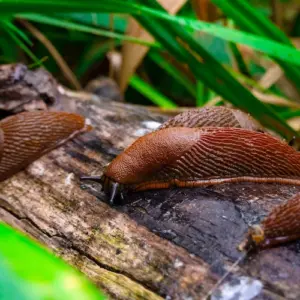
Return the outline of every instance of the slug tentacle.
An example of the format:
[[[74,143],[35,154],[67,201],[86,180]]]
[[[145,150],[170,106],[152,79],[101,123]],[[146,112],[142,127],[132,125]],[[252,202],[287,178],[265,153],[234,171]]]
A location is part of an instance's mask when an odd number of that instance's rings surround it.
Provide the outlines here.
[[[116,196],[119,192],[119,183],[115,182],[112,182],[111,187],[111,191],[109,201],[109,202],[112,206],[114,204],[114,200]]]
[[[94,176],[81,176],[80,179],[82,181],[86,180],[93,181],[100,183],[102,183],[102,177],[97,175],[92,175]]]
[[[36,112],[26,112],[8,117],[0,121],[0,129],[2,130],[4,138],[2,157],[0,164],[0,181],[4,180],[16,173],[20,170],[25,167],[38,158],[72,138],[76,135],[91,129],[91,126],[85,124],[85,119],[79,115],[70,113],[62,112],[34,111]]]

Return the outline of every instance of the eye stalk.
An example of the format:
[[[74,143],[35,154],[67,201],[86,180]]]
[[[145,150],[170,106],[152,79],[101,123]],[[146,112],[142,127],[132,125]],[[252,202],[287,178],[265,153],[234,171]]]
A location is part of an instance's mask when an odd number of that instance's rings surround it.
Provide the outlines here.
[[[118,199],[120,195],[121,201],[122,203],[124,199],[123,191],[123,189],[122,185],[118,183],[111,180],[111,179],[104,175],[100,176],[94,175],[96,176],[81,176],[80,179],[82,181],[88,180],[89,181],[93,181],[101,184],[102,186],[102,190],[108,197],[108,203],[113,206],[114,205],[119,203]]]

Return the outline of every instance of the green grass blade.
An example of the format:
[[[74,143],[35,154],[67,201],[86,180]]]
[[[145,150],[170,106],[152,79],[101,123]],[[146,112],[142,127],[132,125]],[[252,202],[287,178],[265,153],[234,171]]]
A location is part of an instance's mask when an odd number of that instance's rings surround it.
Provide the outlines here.
[[[292,45],[288,37],[274,24],[270,21],[258,10],[249,4],[249,1],[242,0],[233,0],[229,1],[232,9],[233,5],[235,9],[245,16],[250,20],[252,24],[256,24],[255,29],[257,30],[257,34],[263,33],[264,36],[269,37],[276,41],[284,43],[288,45]],[[221,4],[222,0],[211,0],[216,4]],[[252,28],[251,32],[254,32]]]
[[[107,40],[107,41],[101,44],[96,46],[92,44],[89,49],[85,51],[78,61],[79,61],[77,66],[74,71],[76,75],[78,78],[82,77],[87,70],[95,63],[98,61],[100,61],[104,58],[106,53],[113,47],[117,47],[123,42],[119,40]]]
[[[79,31],[92,34],[120,40],[140,44],[149,47],[161,48],[160,44],[153,42],[149,42],[136,38],[132,37],[106,30],[101,29],[64,20],[59,19],[52,17],[44,15],[34,14],[19,14],[18,17],[28,20],[45,24],[59,27],[67,29]]]
[[[227,28],[209,23],[204,22],[187,18],[175,16],[164,13],[142,6],[136,6],[141,12],[150,16],[170,21],[184,27],[204,32],[227,41],[233,42],[246,45],[254,49],[271,56],[292,64],[300,65],[300,51],[293,47],[276,42],[266,38],[262,38],[258,36],[244,32]]]
[[[279,42],[285,43],[286,45],[291,46],[291,43],[287,36],[274,24],[262,15],[254,8],[249,5],[248,1],[242,0],[222,1],[224,0],[212,0],[227,16],[234,20],[237,25],[243,29],[249,32],[273,39]],[[288,78],[294,83],[300,93],[300,88],[298,84],[300,81],[300,69],[295,66],[286,63],[280,60],[276,60],[279,65],[283,68]]]
[[[77,271],[64,263],[59,259],[33,241],[4,224],[0,222],[0,295],[1,299],[35,300],[44,299],[54,299],[58,300],[69,299],[79,300],[83,299],[100,300],[104,300],[105,296],[101,295],[97,288],[93,285]]]
[[[231,43],[229,43],[229,46],[235,59],[238,66],[239,71],[246,76],[251,77],[251,75],[245,62],[242,55],[241,54],[239,50],[236,45],[237,44]]]
[[[100,27],[109,30],[113,29],[113,30],[118,32],[121,33],[125,33],[127,25],[127,21],[125,17],[120,15],[114,14],[113,17],[114,22],[113,23],[113,28],[111,28],[111,23],[110,21],[111,15],[107,13],[58,13],[54,15],[54,17],[72,21],[72,22],[76,22],[87,25],[92,26]]]
[[[25,42],[30,46],[34,45],[33,44],[27,35],[21,30],[10,21],[8,21],[4,20],[3,22],[6,26],[8,28],[17,35]]]
[[[127,12],[138,15],[146,15],[159,18],[173,22],[188,28],[205,32],[228,41],[244,44],[249,46],[255,49],[284,61],[295,64],[300,65],[300,52],[294,48],[289,46],[283,45],[277,42],[239,31],[226,28],[216,25],[187,18],[170,15],[160,11],[131,2],[127,4],[117,0],[111,0],[111,3],[104,9],[108,10],[110,8],[119,10],[123,7],[123,12]],[[68,21],[51,20],[57,24],[60,23],[60,27],[64,25],[62,23]],[[76,0],[76,5],[82,9],[86,8],[83,3],[81,6]],[[42,5],[49,4],[46,0],[40,4]],[[102,6],[94,5],[94,10],[98,7],[105,8]],[[104,30],[101,35],[107,35],[108,33]],[[0,7],[1,9],[1,3],[11,2],[7,0],[0,3]],[[138,42],[137,39],[133,38],[132,42]],[[66,4],[61,2],[59,6],[63,6]],[[132,37],[125,37],[131,41]],[[115,38],[122,38],[119,36],[115,36]],[[79,24],[74,23],[73,26],[78,25]],[[117,8],[118,3],[121,7]],[[30,3],[31,1],[23,1]],[[103,1],[101,2],[107,3],[107,1]],[[40,18],[40,22],[44,21]],[[109,33],[115,35],[117,33]]]
[[[195,86],[187,77],[187,76],[180,71],[173,65],[171,64],[167,61],[156,51],[151,50],[148,55],[151,59],[158,65],[163,69],[172,77],[179,83],[189,92],[191,96],[196,97],[196,91]]]
[[[136,75],[134,75],[130,78],[129,85],[135,89],[150,100],[152,102],[160,107],[165,108],[173,108],[178,106],[174,103],[174,102],[163,95],[144,81],[139,77]]]
[[[202,107],[205,103],[207,99],[205,99],[205,87],[203,83],[204,82],[198,81],[197,82],[197,89],[196,102],[196,106],[198,107]]]
[[[6,31],[19,47],[33,60],[35,64],[40,64],[40,61],[35,55],[27,46],[17,35],[13,30],[4,23],[3,24],[2,29],[3,27]]]
[[[297,110],[291,110],[283,112],[280,113],[280,116],[286,120],[287,120],[294,117],[299,117],[300,115],[300,111],[299,109]]]

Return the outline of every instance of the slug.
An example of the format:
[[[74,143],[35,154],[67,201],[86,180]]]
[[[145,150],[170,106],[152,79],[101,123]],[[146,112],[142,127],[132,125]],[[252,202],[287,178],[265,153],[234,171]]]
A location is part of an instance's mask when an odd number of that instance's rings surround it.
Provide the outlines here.
[[[0,121],[0,181],[5,180],[27,166],[35,160],[78,134],[91,130],[91,126],[85,124],[85,119],[79,115],[71,113],[61,112],[35,111],[21,113],[8,117]]]
[[[141,191],[151,189],[169,188],[173,186],[182,187],[196,187],[222,183],[248,181],[257,182],[270,182],[300,185],[300,154],[287,144],[268,134],[248,130],[240,128],[215,128],[211,127],[195,128],[175,127],[173,128],[166,128],[146,135],[140,138],[110,163],[101,178],[97,177],[91,178],[101,182],[104,192],[109,195],[110,203],[114,204],[114,198],[119,194],[123,199],[123,194],[127,191]],[[81,179],[91,179],[90,177],[85,177]]]
[[[188,110],[188,111],[181,113],[170,119],[161,125],[158,130],[166,128],[175,127],[187,127],[191,128],[214,127],[221,127],[242,128],[250,130],[263,132],[264,131],[261,125],[254,119],[248,114],[236,109],[227,108],[223,106],[216,107],[208,107]]]
[[[249,231],[248,236],[237,248],[241,251],[246,249],[255,248],[266,248],[275,246],[283,243],[290,242],[296,240],[300,238],[300,193],[299,193],[285,203],[274,208],[266,218],[260,224],[251,226]]]
[[[177,115],[164,123],[156,130],[159,131],[168,128],[186,127],[191,128],[214,127],[222,127],[243,128],[254,131],[263,132],[262,126],[248,114],[236,109],[232,109],[221,106],[219,107],[209,107],[190,110]],[[90,180],[98,182],[102,184],[102,189],[104,189],[106,193],[110,194],[110,202],[112,205],[118,190],[122,189],[123,191],[120,195],[122,199],[125,191],[125,185],[123,184],[123,188],[120,188],[122,185],[119,184],[117,180],[111,180],[107,179],[105,173],[104,176],[82,176],[80,180]],[[184,145],[186,140],[184,139],[180,142],[181,136],[177,140],[177,132],[170,137],[164,137],[168,142],[170,138],[174,139],[172,144],[168,143],[170,150],[168,151],[172,152],[172,145],[175,145],[178,140],[180,145],[182,141]],[[137,154],[138,152],[140,138],[137,142]],[[149,155],[155,159],[150,150],[149,151]],[[161,152],[163,156],[169,154]],[[161,145],[163,150],[164,146],[165,145]],[[151,144],[150,147],[154,147]],[[151,166],[149,166],[149,167],[151,171]]]

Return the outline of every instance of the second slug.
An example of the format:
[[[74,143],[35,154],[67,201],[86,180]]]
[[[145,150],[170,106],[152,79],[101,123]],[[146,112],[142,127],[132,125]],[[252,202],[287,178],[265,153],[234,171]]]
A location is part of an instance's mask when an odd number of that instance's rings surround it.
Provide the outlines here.
[[[290,199],[285,203],[274,208],[268,216],[259,224],[251,226],[248,235],[247,239],[238,246],[239,250],[244,250],[252,247],[255,248],[266,248],[296,240],[300,238],[300,193]]]
[[[8,117],[0,121],[0,181],[3,181],[19,171],[44,154],[50,151],[76,135],[91,129],[91,126],[85,124],[85,119],[77,114],[62,112],[35,111],[21,113]]]

